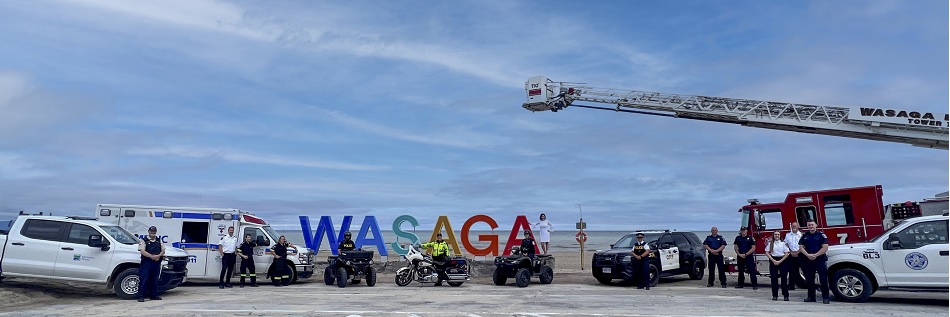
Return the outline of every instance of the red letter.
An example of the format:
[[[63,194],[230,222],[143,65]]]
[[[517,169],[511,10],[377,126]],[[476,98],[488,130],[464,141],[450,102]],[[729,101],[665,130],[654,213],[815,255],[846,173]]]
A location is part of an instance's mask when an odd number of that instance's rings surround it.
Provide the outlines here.
[[[461,250],[459,246],[453,230],[451,225],[447,216],[441,215],[438,219],[436,224],[433,230],[432,235],[429,241],[431,242],[436,240],[436,235],[441,232],[441,231],[444,226],[447,234],[447,239],[443,239],[454,251],[455,255],[460,256],[462,255]]]
[[[520,245],[521,239],[517,238],[522,235],[518,234],[526,230],[530,230],[530,224],[527,219],[525,215],[519,215],[516,219],[511,232],[508,240],[505,247],[503,255],[510,255],[512,245]],[[538,249],[536,243],[535,248],[535,253],[538,254],[540,253]]]
[[[489,246],[484,249],[477,249],[469,242],[469,232],[472,225],[478,222],[483,222],[489,225],[492,230],[498,227],[496,221],[488,215],[476,215],[468,219],[463,225],[461,233],[462,237],[462,244],[468,252],[475,256],[485,256],[490,253],[494,256],[498,256],[498,236],[493,234],[491,235],[478,235],[478,241],[489,242]]]

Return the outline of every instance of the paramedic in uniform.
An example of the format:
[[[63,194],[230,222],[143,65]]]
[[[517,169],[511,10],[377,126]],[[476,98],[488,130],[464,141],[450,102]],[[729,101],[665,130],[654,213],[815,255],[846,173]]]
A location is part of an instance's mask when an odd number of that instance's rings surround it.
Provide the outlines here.
[[[735,288],[744,288],[744,278],[746,273],[749,274],[753,290],[757,290],[757,286],[756,269],[754,256],[755,250],[755,239],[751,236],[747,234],[747,227],[740,227],[740,235],[735,238],[734,243],[734,248],[737,254],[738,268],[738,280]]]
[[[637,241],[634,243],[631,251],[633,271],[638,280],[638,284],[637,289],[643,289],[650,290],[649,261],[649,256],[651,251],[648,243],[644,241],[644,233],[636,233]]]
[[[804,256],[799,256],[799,243],[802,236],[798,222],[792,222],[790,225],[791,231],[787,233],[784,240],[788,247],[791,255],[790,259],[786,260],[787,264],[787,271],[789,275],[788,282],[788,290],[795,290],[797,283],[801,280],[800,269]]]
[[[355,244],[351,239],[351,232],[347,231],[344,234],[344,238],[338,245],[338,251],[351,251],[355,249],[356,249]]]
[[[161,241],[157,236],[157,227],[151,226],[148,230],[148,237],[142,239],[139,243],[139,249],[141,256],[141,260],[139,270],[139,276],[140,280],[137,297],[138,302],[144,302],[146,297],[152,300],[162,300],[158,295],[158,289],[157,280],[159,276],[161,268],[161,262],[165,252],[165,248]]]
[[[805,281],[808,286],[808,293],[803,302],[816,302],[815,273],[817,272],[821,288],[823,304],[829,304],[829,290],[827,276],[827,257],[825,254],[828,248],[829,244],[827,237],[823,232],[817,230],[817,226],[814,221],[809,221],[807,224],[808,231],[802,235],[799,248],[800,256],[804,256],[802,268],[805,273]]]
[[[711,227],[711,235],[707,236],[703,244],[705,249],[708,251],[708,265],[709,275],[707,287],[712,287],[714,283],[717,266],[719,270],[719,278],[722,288],[726,288],[726,284],[724,260],[722,252],[726,245],[727,244],[724,238],[718,234],[718,227]]]
[[[223,289],[226,287],[231,288],[232,286],[230,282],[233,271],[236,261],[236,255],[235,253],[238,241],[234,234],[234,227],[230,226],[228,229],[228,235],[221,237],[218,245],[221,256],[221,269],[219,283],[219,288]]]
[[[238,256],[241,256],[240,273],[240,286],[242,289],[245,285],[245,281],[248,276],[250,279],[250,287],[259,287],[256,283],[256,270],[253,257],[254,251],[252,250],[256,247],[256,243],[252,241],[252,236],[246,233],[244,241],[237,249]]]

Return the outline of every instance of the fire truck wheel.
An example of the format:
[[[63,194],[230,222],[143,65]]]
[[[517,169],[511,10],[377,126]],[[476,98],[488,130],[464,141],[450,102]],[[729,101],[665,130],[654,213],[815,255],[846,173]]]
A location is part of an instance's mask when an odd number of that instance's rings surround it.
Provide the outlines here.
[[[834,294],[836,299],[849,302],[866,302],[874,291],[870,280],[865,273],[854,269],[843,269],[834,272],[833,277],[829,286]]]

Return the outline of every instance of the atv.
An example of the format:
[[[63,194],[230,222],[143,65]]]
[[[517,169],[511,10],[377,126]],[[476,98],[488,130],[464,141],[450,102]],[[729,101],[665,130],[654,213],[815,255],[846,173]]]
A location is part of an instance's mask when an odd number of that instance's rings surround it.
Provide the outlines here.
[[[538,276],[541,283],[546,284],[552,283],[554,276],[553,268],[555,260],[551,255],[537,255],[530,257],[522,253],[519,246],[514,246],[512,249],[512,254],[508,256],[502,256],[496,257],[494,261],[496,268],[493,273],[492,279],[495,285],[505,285],[508,278],[514,278],[518,287],[527,287],[530,283],[531,276]]]
[[[346,287],[348,280],[352,278],[352,284],[358,285],[364,277],[366,281],[366,285],[371,287],[375,285],[377,281],[376,270],[372,267],[374,254],[374,251],[352,250],[354,251],[340,251],[338,256],[328,256],[328,265],[325,269],[324,274],[324,280],[326,285],[332,285],[336,283],[338,287],[342,288]]]

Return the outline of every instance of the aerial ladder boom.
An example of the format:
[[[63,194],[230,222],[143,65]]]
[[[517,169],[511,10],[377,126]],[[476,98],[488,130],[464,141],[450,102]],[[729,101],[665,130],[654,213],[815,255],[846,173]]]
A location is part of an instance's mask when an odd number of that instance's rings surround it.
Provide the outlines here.
[[[738,124],[745,126],[798,132],[910,144],[915,146],[948,150],[948,114],[865,107],[841,107],[703,96],[673,94],[617,89],[596,88],[573,83],[554,82],[545,77],[531,77],[525,85],[529,100],[522,105],[526,110],[556,112],[570,106],[624,112]],[[610,107],[575,104],[576,101],[613,105]]]

